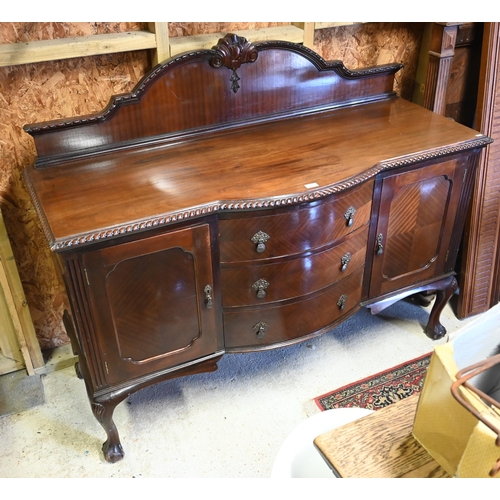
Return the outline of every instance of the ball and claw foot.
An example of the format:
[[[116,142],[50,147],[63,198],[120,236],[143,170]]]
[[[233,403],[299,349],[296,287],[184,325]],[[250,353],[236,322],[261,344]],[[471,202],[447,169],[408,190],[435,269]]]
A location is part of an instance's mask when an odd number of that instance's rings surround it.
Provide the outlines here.
[[[114,463],[120,461],[124,456],[124,452],[120,442],[119,434],[113,421],[113,413],[116,406],[121,400],[114,399],[116,400],[109,399],[108,401],[92,401],[92,410],[94,415],[105,431],[108,439],[103,443],[102,450],[103,451],[105,460],[110,463]]]
[[[444,326],[440,322],[439,320],[441,312],[452,296],[458,289],[458,282],[454,276],[450,276],[433,284],[433,289],[435,285],[436,299],[429,317],[429,321],[425,330],[426,335],[433,340],[438,340],[444,337],[447,332]]]
[[[438,340],[444,337],[447,333],[446,328],[442,325],[439,323],[432,327],[428,325],[425,332],[428,337],[433,340]]]
[[[124,452],[122,447],[120,443],[110,446],[108,439],[107,441],[103,443],[102,450],[103,451],[105,460],[109,463],[116,463],[124,458]]]

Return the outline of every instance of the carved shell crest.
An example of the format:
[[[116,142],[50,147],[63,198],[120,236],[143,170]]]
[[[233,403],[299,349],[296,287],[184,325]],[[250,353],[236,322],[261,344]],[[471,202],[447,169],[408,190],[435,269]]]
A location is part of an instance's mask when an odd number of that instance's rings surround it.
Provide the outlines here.
[[[258,52],[256,48],[252,43],[248,42],[246,38],[238,36],[234,34],[228,34],[223,38],[219,39],[218,44],[212,48],[216,51],[216,53],[211,60],[210,63],[212,67],[217,68],[224,66],[234,71],[239,68],[242,64],[255,62],[258,56]]]

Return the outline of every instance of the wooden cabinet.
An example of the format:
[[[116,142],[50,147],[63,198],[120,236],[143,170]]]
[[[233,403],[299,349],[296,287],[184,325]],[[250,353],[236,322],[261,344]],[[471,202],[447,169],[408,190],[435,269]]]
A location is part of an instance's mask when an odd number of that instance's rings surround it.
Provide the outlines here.
[[[392,87],[398,64],[351,72],[338,62],[328,63],[308,49],[285,41],[253,43],[230,34],[211,50],[198,51],[174,58],[155,68],[129,96],[117,96],[100,115],[32,125],[25,128],[34,138],[39,155],[34,168],[25,169],[25,179],[50,244],[63,264],[71,309],[63,318],[79,360],[77,372],[85,381],[92,410],[108,436],[103,448],[107,461],[119,461],[124,454],[112,416],[115,406],[134,391],[163,380],[216,369],[218,359],[226,353],[281,347],[323,333],[365,305],[375,312],[402,298],[425,290],[438,293],[425,332],[434,340],[446,334],[438,315],[456,289],[454,267],[479,152],[491,139],[395,96]]]

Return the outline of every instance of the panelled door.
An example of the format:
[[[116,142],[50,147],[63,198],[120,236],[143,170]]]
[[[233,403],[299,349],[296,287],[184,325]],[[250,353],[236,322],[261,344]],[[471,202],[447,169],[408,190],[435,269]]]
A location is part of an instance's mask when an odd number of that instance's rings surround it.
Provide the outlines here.
[[[448,270],[449,249],[462,188],[467,159],[454,159],[411,170],[390,172],[383,177],[375,238],[372,244],[373,258],[372,273],[369,292],[369,298],[380,296],[436,276]]]
[[[207,223],[168,232],[164,234],[87,253],[83,257],[84,271],[88,277],[88,286],[96,336],[99,347],[98,357],[107,383],[114,384],[178,365],[216,352],[220,347],[216,324],[220,308],[214,302],[214,283],[210,237],[210,225]]]

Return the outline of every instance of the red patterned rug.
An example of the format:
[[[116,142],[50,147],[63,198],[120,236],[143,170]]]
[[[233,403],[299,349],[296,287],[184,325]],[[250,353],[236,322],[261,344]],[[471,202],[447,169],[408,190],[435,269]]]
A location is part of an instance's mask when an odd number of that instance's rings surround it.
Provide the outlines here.
[[[401,364],[397,366],[318,397],[314,399],[319,408],[323,411],[330,409],[349,407],[356,407],[377,410],[411,395],[420,392],[430,360],[431,353],[425,355]]]

